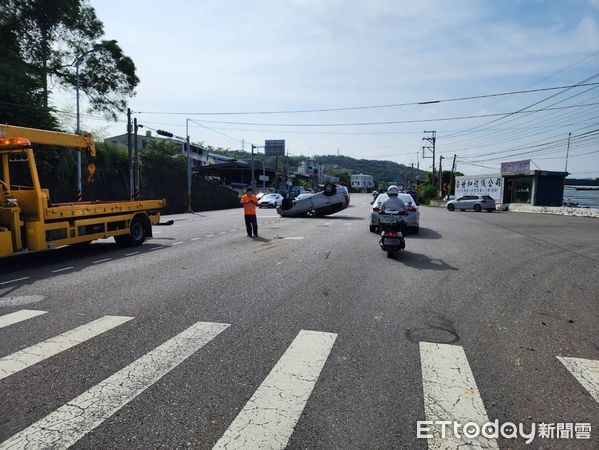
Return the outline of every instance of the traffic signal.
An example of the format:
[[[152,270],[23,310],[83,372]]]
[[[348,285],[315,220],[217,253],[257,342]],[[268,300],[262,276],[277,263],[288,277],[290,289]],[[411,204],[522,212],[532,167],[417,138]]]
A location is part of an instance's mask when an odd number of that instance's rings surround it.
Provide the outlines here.
[[[173,137],[173,133],[163,130],[159,130],[161,129],[155,131],[159,135],[167,137]]]

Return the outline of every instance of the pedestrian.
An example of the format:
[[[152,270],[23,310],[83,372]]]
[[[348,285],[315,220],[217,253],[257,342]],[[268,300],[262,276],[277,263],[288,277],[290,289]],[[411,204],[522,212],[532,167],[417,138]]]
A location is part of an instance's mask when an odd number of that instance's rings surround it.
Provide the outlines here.
[[[244,215],[247,233],[249,237],[258,237],[258,227],[256,215],[256,205],[258,205],[258,200],[254,193],[252,188],[248,187],[245,195],[241,199],[241,203],[244,209]]]

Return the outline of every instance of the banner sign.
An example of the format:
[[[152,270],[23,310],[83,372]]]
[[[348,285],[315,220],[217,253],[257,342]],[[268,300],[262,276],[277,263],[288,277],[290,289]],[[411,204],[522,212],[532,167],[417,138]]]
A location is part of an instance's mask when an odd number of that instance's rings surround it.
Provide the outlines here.
[[[501,203],[501,197],[502,179],[501,174],[489,174],[491,175],[468,176],[456,177],[455,186],[455,197],[459,198],[465,195],[489,195],[494,199],[496,203]]]
[[[531,160],[520,160],[522,161],[507,162],[501,163],[501,174],[508,174],[525,173],[530,171],[530,164]]]

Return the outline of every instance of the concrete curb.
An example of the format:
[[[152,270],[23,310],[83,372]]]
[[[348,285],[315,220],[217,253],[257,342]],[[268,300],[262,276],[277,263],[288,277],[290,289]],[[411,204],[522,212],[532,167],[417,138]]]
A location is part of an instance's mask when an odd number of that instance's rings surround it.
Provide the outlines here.
[[[509,211],[514,212],[536,213],[583,217],[599,218],[599,209],[595,208],[584,208],[562,207],[556,207],[534,206],[523,204],[510,204],[508,207]]]

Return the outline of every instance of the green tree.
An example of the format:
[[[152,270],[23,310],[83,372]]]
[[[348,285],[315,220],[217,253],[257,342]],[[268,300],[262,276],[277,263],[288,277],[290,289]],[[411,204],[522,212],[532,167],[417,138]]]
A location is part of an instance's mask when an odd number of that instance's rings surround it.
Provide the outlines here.
[[[14,15],[4,7],[0,5],[0,56],[0,107],[0,123],[6,123],[19,126],[38,127],[55,130],[57,123],[44,103],[42,86],[33,66],[25,62],[20,54],[18,41],[14,31],[16,27]]]
[[[115,112],[126,107],[127,99],[135,94],[134,90],[139,81],[135,73],[135,64],[122,50],[115,41],[99,41],[104,35],[103,24],[97,17],[94,9],[84,0],[3,0],[3,8],[12,16],[15,26],[14,30],[21,54],[27,63],[33,66],[41,84],[44,106],[48,106],[49,82],[50,78],[58,85],[74,87],[76,80],[76,66],[79,61],[81,91],[89,98],[91,110],[102,112],[109,116],[115,117]]]
[[[182,168],[186,167],[187,162],[187,158],[182,152],[181,147],[181,143],[174,142],[164,139],[150,139],[145,149],[140,149],[140,154],[146,157],[174,166]]]

